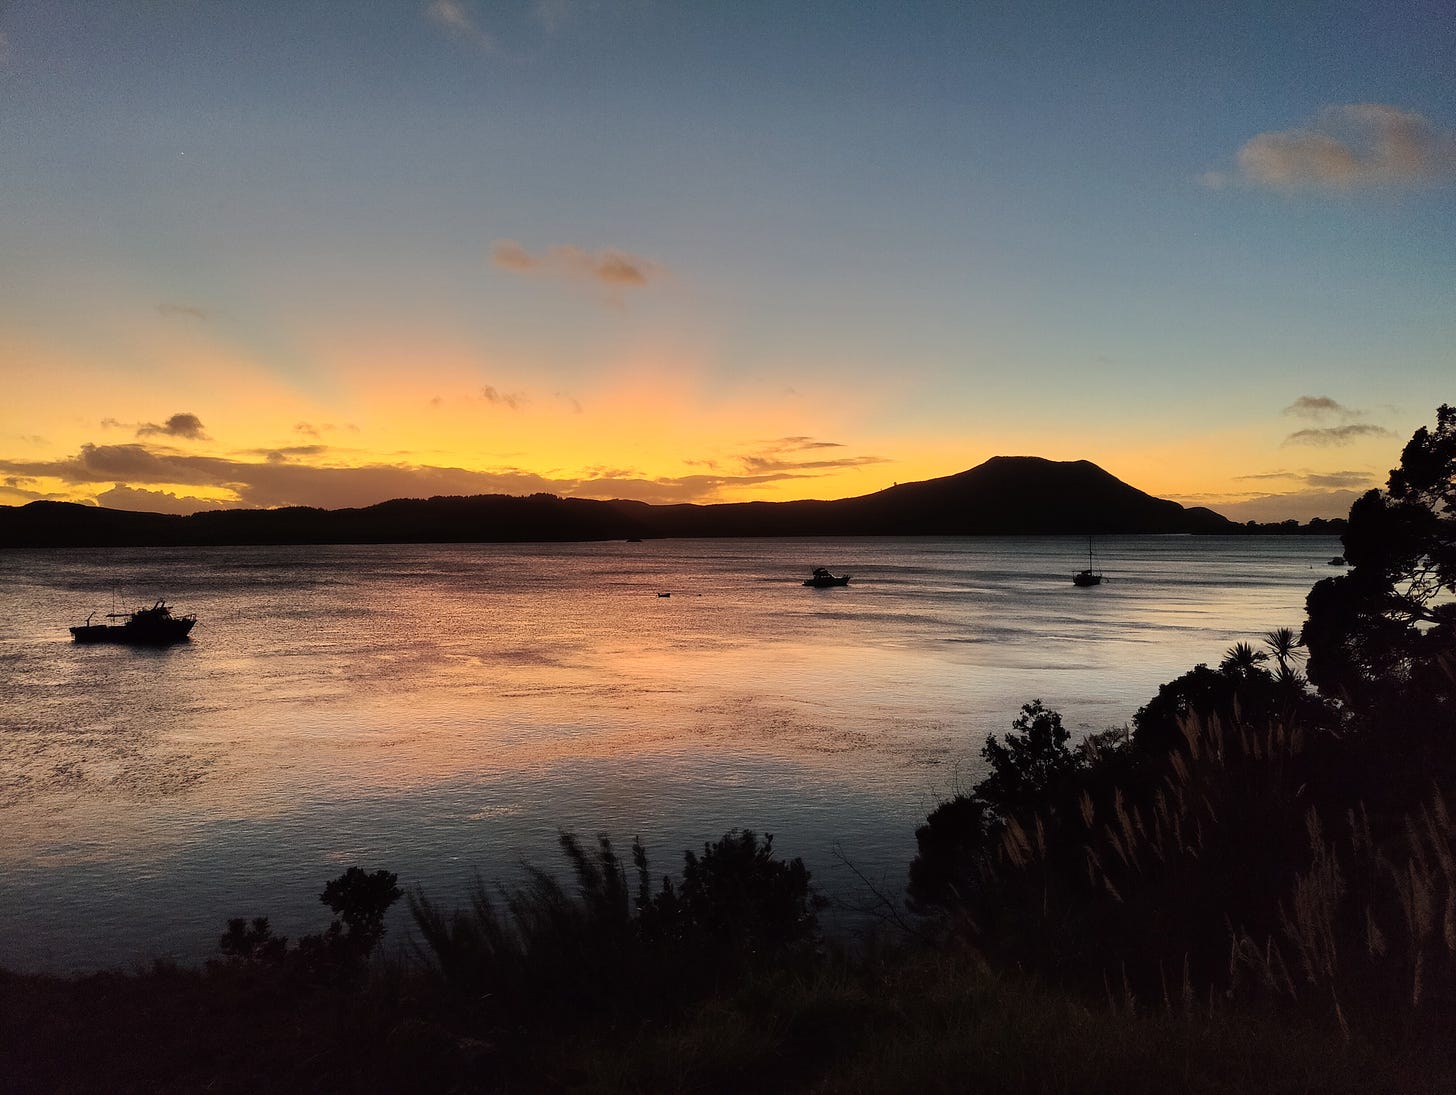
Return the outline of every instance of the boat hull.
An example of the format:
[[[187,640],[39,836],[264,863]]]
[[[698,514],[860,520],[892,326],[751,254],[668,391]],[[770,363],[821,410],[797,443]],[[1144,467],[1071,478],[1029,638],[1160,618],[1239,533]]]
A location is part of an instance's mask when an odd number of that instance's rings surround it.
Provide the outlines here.
[[[80,625],[69,628],[76,643],[114,643],[130,645],[166,645],[186,641],[196,620],[188,618],[173,618],[166,621],[138,626],[130,623],[121,625]]]
[[[842,577],[812,578],[804,581],[802,585],[812,588],[826,588],[847,586],[851,577],[847,575]]]
[[[1073,576],[1072,580],[1074,585],[1081,587],[1092,587],[1100,584],[1103,579],[1102,575],[1089,572],[1079,572]]]

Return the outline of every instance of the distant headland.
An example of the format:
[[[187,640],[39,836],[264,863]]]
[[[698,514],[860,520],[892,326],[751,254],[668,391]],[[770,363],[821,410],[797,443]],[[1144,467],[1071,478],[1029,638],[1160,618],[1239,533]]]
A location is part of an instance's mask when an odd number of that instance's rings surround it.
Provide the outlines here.
[[[19,507],[0,507],[0,547],[175,546],[350,543],[555,542],[676,537],[787,537],[810,536],[1126,534],[1274,532],[1301,531],[1295,524],[1242,526],[1206,508],[1188,507],[1139,491],[1089,461],[1054,461],[1036,457],[997,456],[968,471],[842,500],[655,505],[635,501],[564,498],[552,494],[459,496],[392,500],[368,507],[332,510],[304,507],[207,511],[185,516],[115,510],[64,502],[38,501]],[[1325,522],[1319,531],[1338,532],[1342,523]]]

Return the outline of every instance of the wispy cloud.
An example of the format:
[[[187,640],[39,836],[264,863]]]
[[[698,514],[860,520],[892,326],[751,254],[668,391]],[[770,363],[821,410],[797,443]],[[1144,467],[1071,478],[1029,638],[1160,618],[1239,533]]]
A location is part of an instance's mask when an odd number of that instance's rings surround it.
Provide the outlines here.
[[[1283,414],[1316,419],[1332,416],[1349,417],[1359,413],[1346,408],[1335,400],[1325,396],[1312,396],[1304,395],[1299,397],[1282,411]]]
[[[1305,445],[1323,447],[1340,447],[1350,445],[1361,439],[1393,437],[1392,431],[1377,425],[1366,423],[1349,423],[1337,426],[1308,428],[1294,432],[1284,439],[1282,446]]]
[[[838,448],[846,447],[842,442],[820,441],[808,436],[793,436],[779,439],[768,443],[786,450],[796,450],[800,451],[817,449]]]
[[[193,413],[179,413],[171,416],[165,424],[145,423],[139,426],[136,431],[136,437],[159,436],[167,436],[195,440],[207,440],[202,421]]]
[[[1292,480],[1300,478],[1300,473],[1285,471],[1281,470],[1263,473],[1246,474],[1233,477],[1235,481]]]
[[[649,259],[616,249],[593,252],[571,245],[558,245],[534,255],[514,240],[499,240],[492,246],[492,260],[497,267],[518,274],[593,284],[609,293],[614,301],[619,300],[621,291],[644,288],[661,274],[661,267]]]
[[[111,499],[123,508],[147,508],[152,494],[171,496],[157,498],[157,511],[183,512],[215,505],[190,492],[228,492],[235,507],[306,505],[330,508],[365,506],[393,498],[496,493],[523,494],[546,492],[585,498],[629,498],[653,503],[712,502],[725,491],[814,478],[832,469],[882,462],[878,457],[850,457],[834,460],[796,460],[768,449],[736,458],[737,467],[706,474],[649,477],[627,467],[598,467],[575,474],[536,473],[515,467],[475,470],[407,462],[325,467],[309,459],[330,453],[321,446],[294,446],[250,451],[251,459],[196,456],[137,443],[106,445],[87,443],[73,457],[42,461],[0,460],[0,482],[13,482],[12,490],[28,497],[45,496],[28,489],[42,480],[66,484],[69,495]],[[833,443],[813,442],[815,446],[835,447]]]
[[[503,392],[490,385],[485,385],[480,390],[480,394],[488,403],[504,406],[512,410],[517,410],[529,400],[523,393],[515,392]]]
[[[740,465],[751,474],[790,472],[799,473],[857,467],[886,462],[884,458],[873,456],[846,456],[831,458],[819,455],[825,450],[840,449],[845,447],[842,443],[819,441],[809,437],[797,436],[763,442],[757,451],[741,454],[736,458]]]
[[[1378,486],[1378,477],[1372,473],[1351,470],[1326,473],[1308,473],[1303,480],[1312,487],[1331,489],[1367,489]]]
[[[1344,447],[1363,439],[1382,438],[1394,436],[1390,430],[1364,420],[1368,417],[1366,411],[1345,406],[1329,396],[1301,395],[1281,411],[1284,416],[1302,418],[1318,424],[1294,432],[1283,438],[1282,446]]]
[[[119,484],[97,495],[96,502],[105,508],[155,513],[188,514],[200,511],[227,508],[228,504],[217,500],[165,491],[156,491]]]
[[[461,0],[433,0],[425,10],[428,18],[454,35],[487,53],[495,54],[499,50],[495,38],[481,26],[470,7]]]
[[[1237,173],[1210,172],[1202,178],[1206,185],[1217,187],[1233,182],[1282,191],[1317,191],[1334,192],[1382,188],[1412,188],[1456,181],[1456,135],[1417,113],[1386,104],[1358,103],[1327,107],[1305,126],[1256,134],[1237,151]]]
[[[174,318],[182,318],[202,322],[208,321],[209,316],[206,310],[198,306],[168,302],[162,302],[157,305],[157,310],[161,315]]]
[[[1264,473],[1242,475],[1234,477],[1236,481],[1284,481],[1302,484],[1307,487],[1326,489],[1370,488],[1378,485],[1378,476],[1371,471],[1347,470],[1328,472],[1278,470]]]
[[[249,454],[261,457],[271,464],[287,463],[299,457],[316,457],[331,451],[329,446],[321,444],[285,446],[269,449],[260,449],[246,450]]]
[[[1207,505],[1232,520],[1241,522],[1251,520],[1271,522],[1293,519],[1305,522],[1316,517],[1328,519],[1347,516],[1351,506],[1362,494],[1363,490],[1310,488],[1286,493],[1274,493],[1232,501],[1211,497],[1188,497],[1180,499],[1186,503]]]

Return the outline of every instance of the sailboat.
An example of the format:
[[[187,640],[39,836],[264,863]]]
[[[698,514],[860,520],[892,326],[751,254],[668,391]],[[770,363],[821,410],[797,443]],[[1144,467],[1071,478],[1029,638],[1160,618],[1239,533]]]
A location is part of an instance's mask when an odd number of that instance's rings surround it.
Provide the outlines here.
[[[1094,565],[1092,547],[1092,537],[1088,536],[1088,568],[1075,573],[1072,578],[1073,584],[1079,587],[1089,587],[1099,585],[1103,580],[1103,575],[1093,569]]]

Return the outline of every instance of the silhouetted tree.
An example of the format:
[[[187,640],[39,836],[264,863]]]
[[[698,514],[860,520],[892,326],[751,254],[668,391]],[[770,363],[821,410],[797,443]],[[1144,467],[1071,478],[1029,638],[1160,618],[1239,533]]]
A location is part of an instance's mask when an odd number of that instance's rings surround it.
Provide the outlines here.
[[[388,909],[402,894],[395,874],[384,870],[366,872],[358,867],[350,867],[344,874],[326,884],[319,899],[338,916],[329,929],[343,944],[362,957],[370,953],[385,934],[384,919]]]
[[[995,735],[989,735],[980,753],[990,766],[990,774],[974,787],[970,795],[959,794],[938,806],[916,832],[918,853],[910,868],[909,900],[913,910],[924,913],[959,905],[982,876],[985,858],[995,845],[1008,818],[1056,811],[1065,805],[1088,756],[1068,748],[1069,735],[1058,712],[1048,708],[1038,699],[1023,706],[1003,744]]]
[[[1353,504],[1343,539],[1349,572],[1319,582],[1308,596],[1303,638],[1309,652],[1307,674],[1320,691],[1347,701],[1355,711],[1370,713],[1384,708],[1388,717],[1402,711],[1409,718],[1428,719],[1443,712],[1449,720],[1456,688],[1448,668],[1456,650],[1456,498],[1456,408],[1444,404],[1438,409],[1436,429],[1419,428],[1403,450],[1400,466],[1391,471],[1386,491],[1371,490]]]
[[[1261,669],[1261,663],[1267,660],[1268,655],[1264,652],[1257,650],[1247,642],[1239,642],[1228,650],[1219,667],[1224,673],[1231,673],[1241,677],[1246,677]]]
[[[1302,642],[1297,632],[1286,626],[1269,631],[1265,635],[1265,644],[1268,654],[1274,658],[1278,667],[1278,678],[1287,686],[1302,686],[1305,682],[1295,671],[1294,666],[1303,655]]]
[[[961,794],[939,804],[916,831],[917,853],[909,868],[909,906],[913,912],[927,915],[939,910],[963,907],[981,876],[983,859],[990,847],[989,837],[997,822],[985,800],[975,795]]]
[[[289,949],[286,937],[274,936],[267,917],[229,919],[228,930],[220,939],[219,949],[231,962],[279,966],[321,981],[340,981],[355,978],[385,933],[384,919],[388,909],[401,895],[396,875],[383,869],[368,873],[355,866],[327,884],[319,897],[337,916],[323,934],[300,937],[296,947]]]
[[[219,940],[219,949],[229,959],[242,962],[280,962],[287,953],[287,938],[273,935],[268,917],[256,917],[249,921],[245,918],[236,918],[228,920],[228,930]]]
[[[1077,757],[1067,745],[1071,734],[1063,727],[1060,713],[1048,708],[1039,699],[1024,705],[1003,745],[991,734],[980,753],[991,767],[991,774],[975,787],[975,792],[998,816],[1005,817],[1043,805],[1065,786],[1078,765]]]

